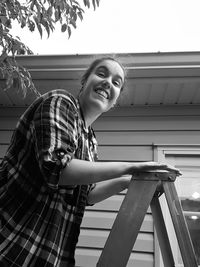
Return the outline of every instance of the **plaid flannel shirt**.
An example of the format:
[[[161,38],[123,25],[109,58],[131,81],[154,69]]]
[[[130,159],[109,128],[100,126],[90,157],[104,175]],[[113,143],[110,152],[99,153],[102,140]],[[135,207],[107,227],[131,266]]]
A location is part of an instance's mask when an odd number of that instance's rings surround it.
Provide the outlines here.
[[[75,265],[74,254],[80,230],[80,226],[85,207],[87,204],[87,196],[89,191],[93,189],[94,185],[87,185],[59,186],[59,178],[61,170],[74,158],[90,161],[94,161],[96,153],[96,140],[92,129],[86,129],[82,115],[80,110],[78,101],[71,95],[64,90],[54,90],[38,98],[27,110],[22,116],[19,121],[12,137],[10,145],[6,154],[0,165],[0,266],[5,267],[51,267],[60,266],[70,267]]]

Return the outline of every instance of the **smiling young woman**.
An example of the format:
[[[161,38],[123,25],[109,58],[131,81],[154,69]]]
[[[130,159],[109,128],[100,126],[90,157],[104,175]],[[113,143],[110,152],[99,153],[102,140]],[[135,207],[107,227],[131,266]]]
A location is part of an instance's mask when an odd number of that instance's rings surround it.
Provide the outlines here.
[[[79,95],[79,100],[82,111],[87,125],[91,125],[102,113],[108,111],[116,102],[121,92],[121,90],[124,84],[125,78],[125,74],[124,70],[119,63],[112,59],[106,58],[98,63],[94,68],[90,70],[90,74],[84,81],[82,84],[82,89]]]
[[[121,191],[128,187],[131,178],[118,177],[128,174],[133,174],[140,171],[160,169],[180,173],[174,167],[154,162],[135,163],[131,162],[97,162],[97,142],[91,124],[104,112],[108,111],[116,102],[124,86],[125,78],[125,71],[119,62],[112,58],[102,58],[93,62],[84,75],[81,82],[82,86],[78,99],[64,90],[55,90],[41,96],[31,105],[21,117],[18,123],[7,152],[0,165],[0,205],[1,211],[0,224],[1,228],[0,235],[0,266],[42,267],[46,266],[50,267],[59,266],[71,267],[75,266],[74,254],[80,230],[80,226],[86,205],[93,204]]]

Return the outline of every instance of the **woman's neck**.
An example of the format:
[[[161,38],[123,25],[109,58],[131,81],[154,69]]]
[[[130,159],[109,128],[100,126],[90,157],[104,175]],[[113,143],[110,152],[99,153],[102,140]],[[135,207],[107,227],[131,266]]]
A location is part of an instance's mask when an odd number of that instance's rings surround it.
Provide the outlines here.
[[[92,125],[92,123],[101,115],[99,114],[94,114],[96,113],[92,110],[89,110],[87,107],[86,109],[82,108],[82,110],[85,122],[87,128]]]
[[[84,118],[86,128],[87,128],[92,125],[92,123],[102,114],[99,114],[95,108],[90,107],[90,106],[85,104],[81,99],[80,97],[79,99],[79,103],[83,118]]]

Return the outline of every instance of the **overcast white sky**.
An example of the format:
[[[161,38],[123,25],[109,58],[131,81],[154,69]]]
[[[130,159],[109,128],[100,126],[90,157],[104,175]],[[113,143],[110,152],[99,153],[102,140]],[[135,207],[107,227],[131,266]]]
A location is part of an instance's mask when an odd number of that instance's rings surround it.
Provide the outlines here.
[[[100,0],[100,6],[94,12],[92,8],[86,11],[83,22],[78,23],[78,28],[73,30],[71,38],[69,40],[66,34],[60,32],[60,28],[47,39],[46,33],[41,41],[41,39],[38,32],[32,33],[25,30],[14,28],[14,32],[32,49],[35,54],[73,54],[108,53],[128,53],[149,52],[190,51],[200,51],[200,0]]]

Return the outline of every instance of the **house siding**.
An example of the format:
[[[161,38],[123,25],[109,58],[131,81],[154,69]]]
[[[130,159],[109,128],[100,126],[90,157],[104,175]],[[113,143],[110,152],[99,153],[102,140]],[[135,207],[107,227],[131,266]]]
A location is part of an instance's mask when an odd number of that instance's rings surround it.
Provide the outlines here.
[[[200,110],[198,106],[188,107],[190,106],[174,107],[175,106],[163,107],[146,106],[142,107],[132,107],[117,108],[100,117],[95,123],[94,127],[99,144],[99,160],[113,161],[148,161],[154,159],[154,145],[173,144],[183,145],[188,144],[194,145],[200,143]],[[115,218],[125,195],[125,191],[102,202],[87,208],[81,227],[81,233],[76,252],[76,264],[80,267],[95,267],[97,262],[113,224]],[[150,208],[146,215],[136,242],[134,246],[127,266],[138,267],[155,267],[156,257],[154,227]],[[0,110],[0,158],[1,160],[6,151],[19,116],[23,113],[24,108],[2,108]]]

